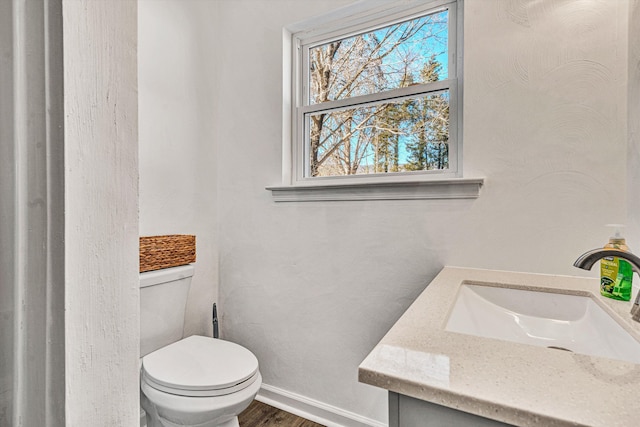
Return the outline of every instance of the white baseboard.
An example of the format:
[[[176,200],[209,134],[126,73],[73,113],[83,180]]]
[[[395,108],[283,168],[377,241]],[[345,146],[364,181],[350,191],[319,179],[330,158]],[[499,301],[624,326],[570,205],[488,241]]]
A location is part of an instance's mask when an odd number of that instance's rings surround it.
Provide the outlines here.
[[[364,417],[324,403],[266,384],[262,384],[261,388],[255,399],[261,402],[328,427],[388,427],[385,423]]]

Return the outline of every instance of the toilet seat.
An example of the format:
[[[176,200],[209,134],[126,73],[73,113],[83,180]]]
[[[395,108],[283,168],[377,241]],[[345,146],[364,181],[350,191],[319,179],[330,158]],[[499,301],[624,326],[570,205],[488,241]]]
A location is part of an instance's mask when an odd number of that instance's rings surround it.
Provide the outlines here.
[[[250,351],[236,344],[227,341],[200,336],[191,336],[144,356],[142,360],[142,381],[154,389],[168,393],[181,396],[209,397],[226,395],[237,392],[246,388],[253,384],[259,376],[257,359]]]

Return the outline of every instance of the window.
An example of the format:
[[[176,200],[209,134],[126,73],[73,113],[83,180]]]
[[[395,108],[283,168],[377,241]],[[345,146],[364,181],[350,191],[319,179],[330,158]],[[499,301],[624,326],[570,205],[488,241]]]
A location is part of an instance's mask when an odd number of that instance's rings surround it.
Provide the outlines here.
[[[353,182],[358,180],[377,181],[460,177],[459,160],[461,95],[457,87],[460,69],[456,1],[446,1],[394,2],[374,10],[362,10],[358,13],[318,23],[313,28],[296,31],[292,36],[293,64],[291,123],[291,183],[295,185]]]

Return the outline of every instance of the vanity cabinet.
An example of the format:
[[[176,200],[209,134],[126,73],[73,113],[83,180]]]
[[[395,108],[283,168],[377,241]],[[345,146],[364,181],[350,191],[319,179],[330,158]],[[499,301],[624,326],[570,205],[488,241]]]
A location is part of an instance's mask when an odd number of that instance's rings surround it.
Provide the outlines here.
[[[502,427],[513,427],[511,424],[507,424],[432,403],[392,392],[389,392],[389,427]]]

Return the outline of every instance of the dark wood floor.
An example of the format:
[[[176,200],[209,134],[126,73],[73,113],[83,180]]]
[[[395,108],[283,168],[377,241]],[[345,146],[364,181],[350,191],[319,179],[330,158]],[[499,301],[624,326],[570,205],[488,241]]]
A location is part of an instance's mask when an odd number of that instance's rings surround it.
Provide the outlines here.
[[[323,427],[322,425],[305,419],[254,400],[249,407],[238,416],[240,427]]]

